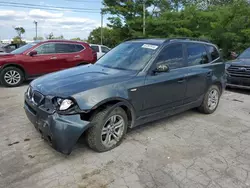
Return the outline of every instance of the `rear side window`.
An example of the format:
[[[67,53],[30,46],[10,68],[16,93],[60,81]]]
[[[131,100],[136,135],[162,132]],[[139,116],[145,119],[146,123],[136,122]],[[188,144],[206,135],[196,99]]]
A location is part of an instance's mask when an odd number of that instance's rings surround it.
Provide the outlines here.
[[[93,45],[91,46],[92,50],[94,50],[95,52],[99,52],[99,46]]]
[[[110,51],[107,47],[103,46],[101,46],[101,49],[103,53],[106,53]]]
[[[219,58],[220,56],[218,51],[214,46],[210,45],[206,45],[208,50],[208,52],[211,57],[212,61],[213,61]]]
[[[76,44],[75,47],[75,52],[79,52],[83,50],[85,48],[81,45]]]
[[[75,52],[75,45],[73,44],[61,43],[57,43],[55,44],[56,46],[56,53],[71,53]]]
[[[187,54],[188,66],[193,66],[198,65],[205,64],[209,63],[209,59],[204,45],[202,44],[188,43],[187,46]]]

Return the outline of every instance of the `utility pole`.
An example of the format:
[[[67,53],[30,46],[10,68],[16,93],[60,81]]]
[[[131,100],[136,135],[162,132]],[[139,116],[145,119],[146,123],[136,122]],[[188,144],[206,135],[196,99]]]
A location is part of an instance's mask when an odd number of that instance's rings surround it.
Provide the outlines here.
[[[103,11],[101,9],[101,45],[103,45]]]
[[[146,17],[146,6],[145,8],[146,4],[145,6],[145,1],[143,1],[143,33],[144,37],[146,33],[146,27],[145,29],[146,26],[146,22],[145,24],[146,19],[145,21]]]
[[[35,27],[36,35],[35,39],[37,40],[37,26],[38,22],[36,21],[34,21]]]

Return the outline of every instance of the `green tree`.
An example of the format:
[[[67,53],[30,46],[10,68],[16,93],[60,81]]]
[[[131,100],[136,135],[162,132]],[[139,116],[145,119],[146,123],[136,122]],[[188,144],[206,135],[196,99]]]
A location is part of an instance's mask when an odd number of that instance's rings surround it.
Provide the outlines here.
[[[21,35],[25,33],[25,29],[23,27],[17,26],[14,28],[17,33],[17,35],[21,40]]]

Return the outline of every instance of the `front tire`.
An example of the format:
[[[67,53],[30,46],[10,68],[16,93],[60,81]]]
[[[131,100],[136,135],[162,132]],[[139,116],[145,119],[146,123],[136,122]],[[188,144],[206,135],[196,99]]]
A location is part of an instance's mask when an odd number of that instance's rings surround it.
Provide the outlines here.
[[[6,68],[5,68],[1,71],[0,76],[0,80],[3,85],[7,87],[16,87],[22,84],[24,80],[24,75],[23,71],[16,67],[8,67]]]
[[[204,97],[203,101],[201,105],[198,109],[200,112],[207,114],[212,114],[217,108],[220,100],[221,92],[217,85],[212,85],[208,90]]]
[[[112,110],[112,106],[108,106],[107,108],[99,112],[95,115],[94,116],[91,122],[94,125],[87,132],[87,142],[89,146],[89,147],[98,152],[103,152],[108,151],[120,145],[127,131],[128,124],[128,120],[127,116],[125,112],[122,108],[118,107],[117,107]]]

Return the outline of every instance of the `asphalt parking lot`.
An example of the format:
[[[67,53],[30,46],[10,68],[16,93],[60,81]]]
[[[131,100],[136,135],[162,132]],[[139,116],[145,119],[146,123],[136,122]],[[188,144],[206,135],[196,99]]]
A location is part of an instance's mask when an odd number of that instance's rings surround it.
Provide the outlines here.
[[[7,188],[60,188],[139,188],[143,187],[148,188],[229,188],[233,187],[237,188],[250,187],[250,92],[237,90],[226,91],[216,112],[211,115],[204,115],[192,110],[173,117],[144,125],[129,131],[123,143],[117,149],[104,153],[96,153],[88,148],[82,138],[78,143],[70,156],[62,155],[51,148],[46,142],[41,139],[40,135],[26,117],[23,110],[23,93],[27,88],[27,84],[17,88],[4,88],[0,86],[0,187]]]

